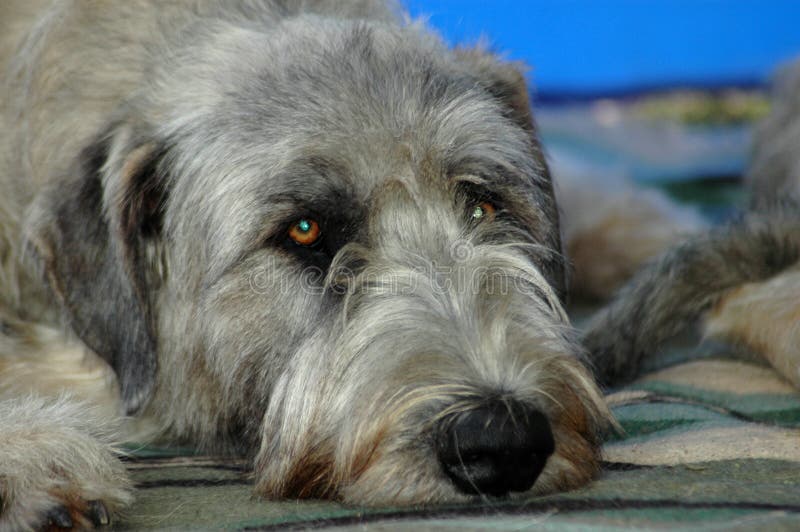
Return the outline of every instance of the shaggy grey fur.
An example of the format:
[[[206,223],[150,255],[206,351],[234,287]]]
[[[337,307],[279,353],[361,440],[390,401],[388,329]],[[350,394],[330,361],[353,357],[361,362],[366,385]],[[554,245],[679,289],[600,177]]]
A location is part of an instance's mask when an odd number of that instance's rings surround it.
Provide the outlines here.
[[[613,301],[593,317],[582,339],[590,352],[598,380],[606,384],[622,384],[637,376],[644,357],[655,355],[662,344],[693,324],[728,292],[746,283],[766,280],[795,264],[800,258],[800,217],[796,208],[776,209],[770,211],[749,213],[736,222],[692,238],[669,250],[639,272],[622,288]]]
[[[3,250],[0,289],[4,314],[52,331],[64,319],[68,330],[113,368],[124,412],[152,419],[163,439],[254,457],[257,493],[269,497],[329,497],[364,504],[429,503],[470,499],[471,493],[546,492],[585,484],[598,468],[599,432],[611,418],[587,370],[562,306],[565,284],[555,200],[530,115],[525,84],[518,69],[479,49],[449,50],[421,25],[405,23],[397,10],[380,2],[201,1],[61,2],[51,4],[9,1],[0,6],[0,59],[6,72],[0,132],[0,242]],[[113,513],[128,499],[103,495],[79,481],[86,477],[128,489],[103,452],[88,458],[7,469],[7,464],[48,459],[0,447],[0,522],[35,527],[45,521],[47,504],[63,504],[73,520],[85,525],[96,498]],[[507,484],[475,484],[487,452],[511,452],[515,462],[495,467],[531,471]],[[291,242],[286,233],[302,218],[318,220],[323,230],[319,246],[307,248]],[[38,484],[56,499],[17,489],[22,470],[52,472]],[[0,391],[19,408],[60,409],[15,394],[7,384]],[[0,366],[0,386],[21,376],[18,361]],[[19,415],[0,415],[0,432],[14,424]],[[85,435],[109,452],[114,439]],[[47,393],[31,379],[30,393]],[[476,420],[498,427],[479,431]],[[471,216],[483,204],[484,220]]]

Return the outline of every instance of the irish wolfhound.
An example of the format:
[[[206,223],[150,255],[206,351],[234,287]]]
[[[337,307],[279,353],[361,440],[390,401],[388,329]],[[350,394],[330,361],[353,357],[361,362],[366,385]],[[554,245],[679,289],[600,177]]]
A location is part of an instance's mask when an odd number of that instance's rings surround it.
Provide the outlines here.
[[[751,189],[749,208],[738,220],[695,236],[669,250],[642,271],[621,290],[616,299],[595,317],[583,339],[592,353],[600,379],[608,383],[623,383],[636,375],[643,357],[653,354],[662,343],[702,318],[705,335],[740,344],[766,358],[776,370],[796,386],[800,388],[800,273],[797,266],[800,261],[800,61],[780,72],[776,85],[773,112],[757,129],[752,161],[747,177]]]
[[[0,59],[5,72],[0,143],[1,310],[4,315],[0,372],[0,523],[12,528],[103,524],[132,498],[124,469],[114,456],[113,407],[149,421],[162,439],[253,457],[257,492],[266,497],[327,497],[360,504],[426,503],[567,489],[588,482],[598,466],[598,433],[610,419],[562,308],[565,278],[552,185],[533,127],[524,80],[516,68],[479,49],[448,49],[435,37],[379,1],[173,1],[96,2],[11,0],[0,6]]]

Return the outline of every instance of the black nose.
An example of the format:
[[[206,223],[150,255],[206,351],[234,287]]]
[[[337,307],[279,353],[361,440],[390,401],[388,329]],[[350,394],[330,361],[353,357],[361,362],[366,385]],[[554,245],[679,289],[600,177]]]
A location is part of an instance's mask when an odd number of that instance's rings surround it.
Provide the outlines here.
[[[544,414],[530,407],[514,401],[495,400],[477,409],[453,415],[441,421],[436,439],[436,451],[444,471],[458,489],[464,493],[500,496],[513,491],[525,491],[531,488],[544,467],[547,459],[554,452],[554,442],[550,425]]]

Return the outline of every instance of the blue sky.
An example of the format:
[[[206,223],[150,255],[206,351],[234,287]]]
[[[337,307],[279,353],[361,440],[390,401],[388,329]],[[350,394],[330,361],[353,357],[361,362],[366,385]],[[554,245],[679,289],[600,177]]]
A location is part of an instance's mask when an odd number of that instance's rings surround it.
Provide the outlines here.
[[[530,76],[541,93],[615,91],[674,84],[696,85],[764,82],[777,64],[800,52],[800,0],[402,0],[413,16],[427,15],[431,24],[451,43],[470,43],[484,33],[498,50],[507,52],[509,58],[526,60],[533,68]]]

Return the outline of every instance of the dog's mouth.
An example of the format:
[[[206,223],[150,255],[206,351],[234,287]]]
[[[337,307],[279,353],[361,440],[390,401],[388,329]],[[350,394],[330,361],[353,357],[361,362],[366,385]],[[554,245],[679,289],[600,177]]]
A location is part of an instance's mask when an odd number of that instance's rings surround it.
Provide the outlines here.
[[[487,497],[526,497],[574,488],[587,483],[596,473],[599,461],[599,430],[610,417],[599,392],[577,355],[578,349],[567,334],[549,334],[542,324],[555,321],[539,299],[515,293],[506,309],[466,301],[478,310],[471,318],[487,317],[470,330],[464,322],[453,322],[446,310],[464,301],[455,294],[425,293],[421,289],[411,294],[362,294],[349,310],[347,322],[319,333],[318,342],[310,342],[292,359],[294,364],[276,386],[263,424],[266,438],[258,457],[259,492],[271,497],[324,497],[365,505],[449,503]],[[529,319],[518,316],[530,301]],[[320,356],[319,349],[329,349],[330,356]]]
[[[472,495],[504,496],[512,492],[522,492],[530,490],[544,468],[547,460],[554,451],[555,445],[550,423],[544,414],[532,407],[513,400],[495,399],[480,407],[466,412],[451,415],[441,421],[435,440],[437,458],[445,474],[461,493]]]
[[[444,393],[441,385],[413,390],[396,400],[377,401],[376,410],[351,412],[344,432],[313,433],[291,440],[292,433],[275,433],[275,443],[299,443],[288,461],[273,460],[284,450],[279,447],[264,448],[259,460],[259,492],[274,497],[326,497],[361,504],[433,504],[469,500],[474,498],[523,497],[574,488],[588,482],[596,473],[599,457],[599,440],[595,438],[596,413],[575,394],[562,393],[559,406],[551,405],[546,399],[529,395],[485,394],[478,390]],[[325,426],[320,417],[315,427]]]

